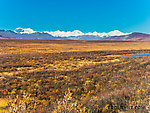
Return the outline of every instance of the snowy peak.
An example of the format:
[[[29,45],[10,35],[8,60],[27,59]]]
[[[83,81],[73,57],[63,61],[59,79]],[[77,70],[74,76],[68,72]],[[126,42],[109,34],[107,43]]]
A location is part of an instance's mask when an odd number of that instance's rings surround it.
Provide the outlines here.
[[[57,30],[59,31],[52,31],[48,32],[50,31],[46,31],[44,32],[53,35],[51,36],[64,37],[79,36],[87,35],[96,36],[102,37],[106,36],[105,37],[112,36],[116,36],[127,35],[131,33],[124,33],[117,30],[112,31],[108,33],[103,32],[105,33],[99,33],[95,31],[96,32],[92,32],[84,33],[78,30],[70,31],[64,32],[66,31],[61,31]]]
[[[73,37],[78,36],[86,36],[84,35],[93,36],[104,37],[115,36],[119,36],[131,34],[132,33],[124,33],[117,30],[112,31],[108,33],[103,32],[105,33],[101,33],[94,31],[96,32],[92,32],[84,33],[78,30],[70,31],[61,31],[57,30],[59,31],[44,31],[39,33],[46,33],[51,35],[55,37],[70,37],[75,36]],[[28,28],[19,28],[21,27],[17,28],[13,31],[16,33],[24,34],[28,34],[37,33],[37,31],[32,30],[34,29]]]
[[[117,30],[115,30],[108,33],[109,36],[118,36],[125,35],[129,35],[131,33],[123,33]]]
[[[20,28],[17,28],[13,31],[16,33],[25,34],[29,34],[36,33],[38,31],[34,31],[34,30],[30,28],[25,28],[25,29],[18,27]]]
[[[44,31],[44,33],[47,33],[53,35],[51,36],[60,37],[65,37],[76,36],[80,36],[85,34],[78,30],[71,31],[73,32],[69,31],[65,32],[66,31],[61,31],[57,30],[59,31],[49,31],[51,32],[47,31]]]
[[[107,33],[103,32],[104,33],[95,32],[97,31],[93,32],[84,33],[78,30],[70,31],[46,31],[42,32],[34,31],[33,29],[29,28],[17,28],[13,31],[9,30],[0,30],[0,39],[42,39],[59,40],[103,40],[108,41],[106,40],[121,41],[150,41],[150,34],[140,33],[137,32],[133,33],[124,33],[117,30],[111,31]]]

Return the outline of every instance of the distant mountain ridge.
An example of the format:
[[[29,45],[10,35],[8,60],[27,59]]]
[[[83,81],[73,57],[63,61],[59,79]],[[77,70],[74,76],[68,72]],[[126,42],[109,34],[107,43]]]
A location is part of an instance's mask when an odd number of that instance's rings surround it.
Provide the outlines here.
[[[0,30],[0,39],[42,39],[59,40],[103,40],[120,41],[150,41],[150,34],[140,33],[136,32],[132,33],[123,33],[117,30],[112,31],[108,33],[100,33],[96,32],[90,33],[92,32],[86,33],[84,33],[78,30],[65,32],[66,31],[58,31],[50,32],[46,31],[42,32],[35,31],[29,28],[25,29],[21,28],[17,28],[13,31],[9,30]]]
[[[141,33],[135,32],[133,33],[132,33],[128,35],[119,36],[115,36],[107,37],[104,39],[102,40],[117,40],[122,41],[120,40],[124,41],[122,40],[129,41],[150,41],[150,34]]]
[[[78,30],[70,31],[62,31],[56,30],[58,31],[44,31],[39,33],[46,33],[51,35],[55,37],[63,37],[78,36],[83,36],[87,35],[90,36],[88,35],[93,36],[104,37],[104,36],[108,37],[109,36],[116,36],[127,35],[131,33],[124,33],[117,30],[111,31],[107,33],[103,32],[104,33],[95,32],[97,31],[93,32],[84,33]],[[34,31],[33,29],[29,28],[19,28],[21,27],[17,28],[13,31],[16,33],[23,34],[29,34],[36,33],[39,31]]]
[[[13,31],[9,30],[0,30],[0,35],[3,37],[7,37],[15,39],[50,39],[57,40],[64,39],[65,41],[65,38],[53,37],[52,35],[45,33],[35,32],[37,33],[26,34],[28,33],[23,34],[17,33]]]

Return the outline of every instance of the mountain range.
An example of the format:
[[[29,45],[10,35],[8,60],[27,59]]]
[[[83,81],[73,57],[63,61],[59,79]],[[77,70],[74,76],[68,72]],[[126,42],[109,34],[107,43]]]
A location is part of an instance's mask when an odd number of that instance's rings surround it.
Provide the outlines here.
[[[112,31],[108,33],[100,33],[96,32],[90,33],[92,32],[86,33],[84,33],[78,30],[70,31],[65,32],[65,31],[47,31],[41,32],[35,31],[29,28],[24,29],[22,28],[17,28],[13,31],[9,30],[0,30],[0,39],[43,39],[60,40],[103,40],[120,41],[150,41],[150,34],[140,33],[136,32],[132,33],[124,33],[117,30]]]

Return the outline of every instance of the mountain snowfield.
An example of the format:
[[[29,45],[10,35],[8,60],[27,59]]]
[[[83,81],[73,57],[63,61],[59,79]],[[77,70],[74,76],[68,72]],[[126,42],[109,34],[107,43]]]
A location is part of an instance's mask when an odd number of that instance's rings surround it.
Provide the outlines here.
[[[128,35],[132,33],[124,33],[117,30],[111,31],[107,33],[103,32],[104,33],[99,33],[95,31],[96,32],[91,33],[93,32],[84,33],[78,30],[70,31],[65,32],[67,31],[61,31],[57,30],[59,31],[44,31],[39,33],[46,33],[51,35],[55,37],[65,37],[78,36],[82,36],[86,35],[91,36],[106,37],[111,36],[117,36]],[[17,28],[13,31],[16,33],[25,34],[29,34],[38,33],[38,31],[34,31],[33,29],[29,28],[24,28],[18,27],[20,28]]]

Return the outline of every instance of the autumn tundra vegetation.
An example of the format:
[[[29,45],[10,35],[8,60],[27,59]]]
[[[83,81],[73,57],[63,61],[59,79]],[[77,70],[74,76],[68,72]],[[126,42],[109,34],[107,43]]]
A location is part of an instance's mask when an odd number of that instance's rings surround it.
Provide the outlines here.
[[[86,113],[148,113],[150,109],[149,103],[150,85],[150,56],[136,57],[122,57],[119,55],[134,54],[150,54],[150,42],[129,42],[97,41],[76,41],[46,40],[10,40],[0,40],[0,112],[3,113],[29,113]]]

